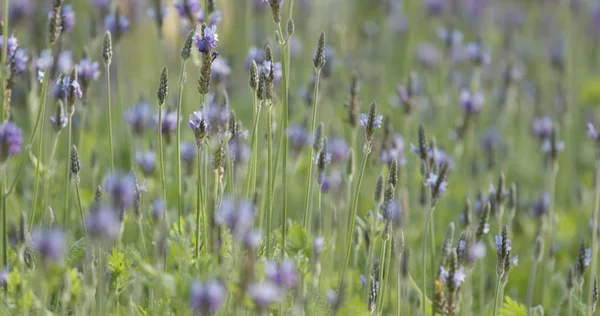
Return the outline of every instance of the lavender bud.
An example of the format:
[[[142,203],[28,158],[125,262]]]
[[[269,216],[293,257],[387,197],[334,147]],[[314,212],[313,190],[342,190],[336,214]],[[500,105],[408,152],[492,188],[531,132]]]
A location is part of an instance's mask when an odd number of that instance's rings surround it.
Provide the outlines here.
[[[281,19],[280,9],[283,3],[283,0],[268,0],[268,1],[270,5],[273,17],[276,24],[280,23]]]
[[[507,259],[511,250],[511,243],[508,237],[508,226],[505,224],[502,229],[500,236],[496,236],[496,245],[498,261],[497,264],[497,270],[501,273],[507,269],[506,263]]]
[[[450,253],[452,251],[453,239],[455,231],[455,227],[454,222],[450,222],[447,229],[441,248],[441,262],[445,262],[446,258]]]
[[[575,282],[575,267],[570,267],[568,271],[567,279],[566,284],[568,290],[570,291],[573,289]],[[570,293],[569,294],[570,296]]]
[[[292,18],[290,17],[287,22],[287,34],[288,38],[292,36],[294,36],[293,35],[295,31],[295,25]]]
[[[353,128],[357,126],[359,122],[359,104],[358,93],[360,89],[360,83],[359,78],[357,73],[355,72],[352,77],[352,81],[350,87],[349,99],[346,105],[348,109],[348,122]]]
[[[315,69],[319,70],[324,67],[325,61],[325,33],[321,32],[318,42],[317,48],[313,59],[313,64],[315,68]]]
[[[370,278],[370,283],[368,299],[368,309],[371,313],[374,311],[375,307],[375,303],[376,303],[379,292],[379,271],[380,267],[380,263],[378,261],[374,263]]]
[[[354,154],[354,150],[351,148],[350,147],[348,158],[346,167],[346,171],[348,178],[352,178],[354,174],[355,170],[354,163],[355,156]]]
[[[251,89],[256,92],[258,87],[259,82],[258,69],[257,65],[255,61],[256,60],[252,60],[250,66],[250,81],[249,81]]]
[[[361,125],[365,127],[365,134],[367,142],[370,143],[372,140],[376,129],[381,126],[383,117],[381,115],[377,115],[376,110],[376,104],[374,100],[370,106],[368,114],[361,114]]]
[[[544,249],[543,244],[543,240],[541,236],[537,236],[536,240],[535,238],[532,254],[532,260],[535,262],[540,263],[543,255],[543,251]]]
[[[224,172],[223,168],[224,152],[223,141],[221,140],[214,155],[213,164],[213,169],[218,171],[221,176]]]
[[[107,30],[104,35],[102,50],[102,55],[105,65],[110,65],[111,63],[113,53],[112,44],[112,39],[111,34],[109,30]]]
[[[62,31],[62,18],[61,11],[62,1],[57,0],[53,2],[53,8],[49,14],[48,35],[48,42],[50,46],[54,46],[55,43]]]
[[[504,203],[505,199],[505,194],[506,190],[505,185],[505,177],[503,171],[500,175],[498,182],[498,187],[496,193],[496,201],[498,205],[502,205]]]
[[[195,33],[195,30],[191,29],[193,30],[190,30],[187,36],[181,51],[181,58],[184,60],[188,60],[191,55],[191,51],[194,37]]]
[[[168,95],[168,70],[166,66],[164,66],[161,71],[161,72],[158,89],[157,91],[157,95],[159,106],[162,107],[165,103],[165,101]]]
[[[383,177],[380,173],[377,178],[374,192],[373,199],[374,203],[377,205],[381,204],[383,199],[383,185],[384,179]]]
[[[78,81],[78,72],[77,67],[73,67],[69,79],[69,83],[67,95],[67,109],[69,116],[73,115],[75,109],[74,104],[77,98],[82,98],[82,93]]]
[[[419,156],[422,162],[423,161],[427,161],[428,157],[428,151],[426,133],[424,126],[421,124],[419,125],[418,134],[418,146],[419,144],[418,150]]]
[[[465,231],[461,232],[456,248],[456,249],[458,264],[462,264],[467,261],[468,235]]]
[[[62,100],[58,100],[55,115],[50,117],[50,121],[51,121],[53,128],[56,132],[60,131],[62,128],[66,127],[68,123],[68,119],[66,115],[65,114],[64,108],[64,104]]]
[[[466,201],[464,210],[463,215],[464,225],[465,227],[469,227],[472,221],[471,204],[471,202],[468,198]]]
[[[388,179],[388,183],[395,187],[397,186],[399,180],[398,173],[398,164],[396,159],[393,159],[390,165],[389,175]]]
[[[581,239],[580,243],[579,250],[576,263],[576,276],[581,280],[583,280],[584,276],[585,270],[589,264],[591,259],[590,258],[591,252],[590,250],[585,248],[585,241]]]
[[[491,206],[489,202],[487,202],[485,206],[481,212],[479,223],[479,224],[476,231],[476,241],[480,241],[484,234],[487,234],[489,231],[489,215]]]
[[[80,161],[77,148],[75,145],[72,145],[71,149],[70,166],[70,170],[72,174],[72,175],[77,176],[79,173],[81,168]]]
[[[323,147],[324,139],[325,139],[324,132],[324,124],[325,123],[321,122],[317,125],[314,136],[313,149],[316,152],[320,152]]]
[[[271,62],[272,64],[273,60],[272,51],[270,45],[267,44],[265,47],[265,61]]]
[[[26,236],[28,229],[27,230],[27,225],[26,216],[24,212],[21,212],[19,220],[19,234],[18,243],[20,244],[24,244],[26,240]]]

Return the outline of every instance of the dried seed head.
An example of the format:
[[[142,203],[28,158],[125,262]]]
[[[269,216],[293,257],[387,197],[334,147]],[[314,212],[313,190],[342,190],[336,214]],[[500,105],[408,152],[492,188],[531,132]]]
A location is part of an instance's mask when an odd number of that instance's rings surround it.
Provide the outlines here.
[[[164,66],[161,71],[157,93],[158,103],[160,107],[164,106],[166,99],[168,95],[168,70],[167,66]]]
[[[105,65],[110,65],[111,63],[113,52],[112,43],[112,39],[111,34],[109,30],[107,30],[104,35],[103,41],[102,52],[103,62],[104,60]]]
[[[383,200],[383,184],[384,180],[383,175],[379,174],[377,178],[373,197],[374,203],[377,205],[381,204]]]
[[[488,201],[483,209],[482,209],[479,221],[479,224],[476,231],[476,241],[480,241],[484,234],[487,234],[489,231],[489,222],[488,224],[491,205]]]
[[[458,264],[462,264],[466,261],[467,257],[468,241],[468,233],[464,231],[461,233],[456,247],[457,259]]]
[[[396,159],[393,159],[390,165],[388,181],[389,185],[390,184],[394,187],[396,187],[398,183],[399,179],[398,174],[398,164]]]
[[[258,72],[258,68],[256,63],[255,60],[252,60],[250,66],[250,81],[249,81],[251,89],[256,92],[258,85],[259,81]]]
[[[454,222],[450,222],[447,229],[441,248],[441,263],[445,262],[446,258],[450,253],[452,251],[454,232],[455,234],[455,227]]]
[[[349,151],[349,153],[346,168],[346,173],[349,179],[350,179],[353,177],[355,170],[354,161],[355,157],[354,150],[351,148]]]
[[[72,145],[71,149],[70,166],[70,170],[72,174],[76,176],[79,174],[81,166],[77,148],[75,145]]]
[[[295,31],[295,24],[292,18],[290,17],[287,22],[287,36],[289,37],[293,36],[293,35]]]
[[[181,58],[184,60],[188,60],[191,55],[193,40],[195,34],[195,30],[193,29],[191,30],[190,30],[187,36],[181,51]]]
[[[317,125],[314,136],[313,149],[316,152],[320,152],[323,146],[323,144],[325,136],[324,128],[324,124],[325,123],[321,122]]]
[[[543,246],[543,239],[539,236],[538,235],[534,242],[533,250],[532,255],[532,260],[537,263],[541,262],[541,261],[543,254],[544,247]]]
[[[428,147],[427,143],[426,132],[424,127],[422,123],[421,125],[420,123],[418,133],[419,156],[421,160],[422,161],[426,162],[428,158]]]
[[[321,32],[318,42],[317,48],[313,59],[313,63],[315,68],[319,70],[324,67],[325,61],[325,33]]]

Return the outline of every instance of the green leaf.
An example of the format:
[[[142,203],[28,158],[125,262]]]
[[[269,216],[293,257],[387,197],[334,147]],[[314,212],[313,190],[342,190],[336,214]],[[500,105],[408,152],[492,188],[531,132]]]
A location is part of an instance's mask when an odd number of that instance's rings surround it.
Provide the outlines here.
[[[512,300],[509,296],[505,296],[505,301],[499,311],[500,316],[527,316],[527,312],[525,306],[517,302]]]
[[[311,240],[309,235],[307,231],[300,225],[295,221],[289,226],[288,235],[287,252],[296,255],[303,251],[306,256],[310,255],[311,244]]]

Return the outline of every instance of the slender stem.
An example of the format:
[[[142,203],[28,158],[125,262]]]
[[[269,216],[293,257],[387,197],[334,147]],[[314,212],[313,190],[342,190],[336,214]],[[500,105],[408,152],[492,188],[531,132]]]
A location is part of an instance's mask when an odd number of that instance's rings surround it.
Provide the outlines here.
[[[308,162],[308,169],[306,187],[305,197],[304,222],[304,228],[308,229],[309,225],[308,221],[308,215],[310,208],[310,201],[312,185],[312,174],[313,164],[314,146],[310,146],[310,151]],[[315,127],[316,129],[317,108],[318,104],[317,99],[318,94],[320,73],[320,69],[315,68],[315,85],[313,97],[312,114],[312,120],[310,133],[311,137],[314,137]]]
[[[68,232],[69,208],[69,196],[70,188],[69,190],[70,180],[70,154],[72,131],[72,115],[69,114],[67,117],[67,123],[68,127],[66,154],[65,163],[66,167],[65,178],[65,185],[64,189],[65,193],[64,196],[63,225],[65,232]]]
[[[478,260],[475,264],[478,265],[479,269],[479,311],[480,315],[483,315],[485,307],[485,279],[486,277],[484,264],[483,260]]]
[[[149,257],[149,253],[147,248],[143,226],[142,222],[142,218],[141,217],[137,220],[139,231],[139,237],[141,238],[143,246],[144,252],[146,259],[150,258]]]
[[[568,310],[568,315],[573,315],[573,308],[572,299],[573,293],[572,289],[569,289],[568,292],[567,302]]]
[[[378,314],[383,314],[383,302],[385,299],[384,294],[385,296],[385,283],[386,283],[384,278],[388,275],[384,273],[385,269],[389,264],[386,260],[388,250],[389,238],[388,238],[384,240],[383,239],[383,243],[381,255],[379,269],[379,291],[377,309]]]
[[[185,67],[188,60],[184,59],[181,66],[179,84],[178,100],[177,111],[176,140],[176,147],[177,189],[178,221],[178,225],[179,233],[182,234],[182,215],[183,203],[182,199],[181,178],[181,148],[180,150],[181,142],[181,109],[182,105],[183,91],[185,79]]]
[[[272,155],[272,101],[268,106],[267,117],[267,144],[268,148],[267,161],[267,174],[268,182],[267,191],[266,220],[266,250],[267,258],[270,259],[271,257],[271,239],[272,209],[272,199],[273,189],[271,184],[273,183],[273,173],[272,166],[273,166]]]
[[[371,144],[367,142],[364,147],[363,157],[360,170],[358,176],[355,189],[352,210],[351,208],[349,223],[346,240],[346,252],[343,266],[338,288],[338,294],[341,291],[343,286],[346,272],[350,257],[355,221],[359,198],[360,190],[364,173],[369,155],[371,151]]]
[[[51,153],[50,158],[47,164],[47,169],[45,172],[45,176],[43,186],[43,192],[42,209],[44,209],[47,203],[48,196],[49,194],[49,190],[48,186],[51,178],[52,172],[50,171],[54,170],[52,166],[54,162],[54,158],[56,151],[57,145],[60,138],[60,131],[54,136],[54,140]],[[30,216],[29,229],[32,229],[35,216],[35,209]]]
[[[8,33],[9,23],[9,4],[10,0],[4,0],[3,15],[2,21],[3,21],[2,33],[3,35],[3,45],[1,50],[0,61],[0,65],[6,65],[7,57],[7,41],[9,37]],[[0,98],[0,122],[4,122],[5,118],[5,107],[4,100],[5,98],[4,93],[4,89]],[[0,67],[0,83],[3,89],[6,77],[5,76],[5,67]]]
[[[114,161],[113,146],[112,123],[112,112],[111,103],[110,80],[110,64],[105,64],[106,80],[106,98],[107,106],[108,114],[107,112],[108,117],[107,124],[108,122],[109,144],[109,150],[110,168],[112,172],[114,169]]]
[[[204,222],[205,220],[205,237],[207,238],[205,241],[205,253],[209,253],[212,249],[212,230],[211,232],[212,227],[212,223],[210,220],[208,210],[208,163],[209,159],[208,156],[208,152],[205,148],[203,158],[203,167],[204,171],[202,177],[203,177],[202,182],[202,197],[204,197],[203,202],[203,210],[205,217]]]
[[[559,166],[557,161],[553,161],[551,167],[549,183],[549,188],[550,202],[548,207],[547,222],[545,229],[546,240],[545,245],[547,245],[546,259],[547,264],[544,265],[544,269],[542,269],[542,288],[546,288],[546,284],[548,276],[552,273],[551,269],[552,263],[552,259],[550,256],[553,246],[553,239],[555,234],[554,227],[555,192],[556,180],[557,175]],[[546,303],[545,302],[546,292],[542,292],[542,304]]]
[[[434,206],[431,202],[430,194],[428,194],[428,204],[429,204],[428,208],[427,215],[424,226],[422,238],[422,247],[421,251],[422,255],[422,261],[423,271],[422,282],[423,280],[422,286],[423,288],[422,301],[425,301],[425,297],[427,290],[427,284],[426,280],[427,270],[426,266],[427,258],[427,253],[426,248],[428,235],[432,225],[431,224],[432,219],[434,210]],[[423,314],[426,315],[425,305],[423,305]],[[433,261],[434,259],[432,256],[431,260]]]
[[[160,171],[161,182],[163,198],[166,206],[168,205],[167,200],[165,173],[164,154],[163,145],[162,132],[163,108],[164,104],[159,104],[158,123],[158,144]],[[165,213],[165,221],[166,219],[166,211]]]
[[[588,300],[587,309],[588,315],[592,315],[593,308],[594,304],[593,299],[593,288],[594,284],[593,279],[597,272],[597,268],[598,236],[598,229],[600,194],[600,159],[597,159],[596,163],[595,172],[595,180],[594,201],[592,218],[593,222],[592,229],[592,236],[591,273],[591,278],[589,283],[588,281]]]
[[[34,187],[31,216],[35,213],[38,195],[39,187],[40,169],[42,157],[43,146],[44,126],[43,122],[40,128],[40,135],[38,141],[38,145],[36,157],[36,167]],[[42,122],[44,121],[45,113],[45,101],[40,109],[41,119]],[[49,169],[47,167],[46,171],[47,173]]]
[[[85,234],[86,240],[88,240],[88,235],[87,228],[85,224],[84,213],[81,201],[79,186],[79,179],[77,179],[75,183],[76,194],[78,203],[79,210],[81,218],[82,224]]]
[[[200,234],[200,220],[202,217],[202,223],[204,238],[204,249],[206,253],[208,237],[207,230],[206,210],[202,206],[203,200],[204,200],[202,183],[201,170],[202,152],[202,148],[198,146],[197,161],[197,179],[198,177],[197,190],[198,190],[197,195],[196,226],[196,249],[195,254],[197,259],[199,258],[200,248],[200,242],[199,238]],[[205,213],[201,214],[201,211]]]
[[[497,279],[495,292],[494,307],[493,315],[496,316],[497,316],[498,299],[499,299],[500,294],[501,290],[502,282],[501,280],[504,274],[504,272],[497,274]]]
[[[8,237],[7,223],[6,214],[7,211],[6,206],[6,198],[7,198],[4,194],[1,198],[0,204],[2,215],[3,241],[2,239],[3,247],[3,266],[7,266],[8,262],[8,241],[7,243]],[[5,183],[6,175],[6,168],[2,168],[2,171],[0,183],[0,192],[4,192]]]
[[[288,143],[288,138],[285,134],[288,128],[289,122],[289,105],[288,94],[289,78],[288,74],[289,54],[288,44],[290,38],[288,37],[284,44],[280,44],[281,49],[282,61],[283,93],[283,116],[282,135],[283,147],[282,170],[282,187],[283,191],[282,196],[283,201],[282,210],[282,222],[281,226],[282,240],[282,249],[285,249],[286,235],[287,205],[287,190],[288,192],[287,169]],[[279,32],[283,38],[283,34],[281,28],[281,23],[278,23]],[[285,256],[285,251],[282,251],[282,257]]]
[[[257,141],[258,127],[260,119],[260,113],[262,105],[256,105],[256,97],[254,94],[253,108],[254,106],[254,120],[251,138],[251,147],[250,145],[252,151],[251,160],[248,165],[246,173],[246,180],[244,192],[244,196],[246,199],[250,199],[251,189],[250,191],[251,185],[254,186],[255,178],[253,175],[253,170],[257,163],[258,157]]]
[[[526,299],[526,303],[527,315],[532,315],[532,305],[534,290],[535,278],[537,267],[537,262],[535,259],[532,264],[529,281],[528,286]]]

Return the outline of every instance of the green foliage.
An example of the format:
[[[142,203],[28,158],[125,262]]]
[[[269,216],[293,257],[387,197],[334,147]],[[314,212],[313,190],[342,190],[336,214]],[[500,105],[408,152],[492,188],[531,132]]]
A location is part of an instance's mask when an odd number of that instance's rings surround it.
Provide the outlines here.
[[[124,291],[129,284],[130,284],[133,270],[130,259],[126,257],[125,253],[119,251],[114,247],[111,254],[107,256],[107,268],[112,272],[110,276],[110,281],[109,286],[111,291],[114,292],[117,297]]]
[[[502,305],[499,312],[501,316],[527,316],[527,312],[525,306],[513,300],[508,296],[505,296],[505,301]]]

